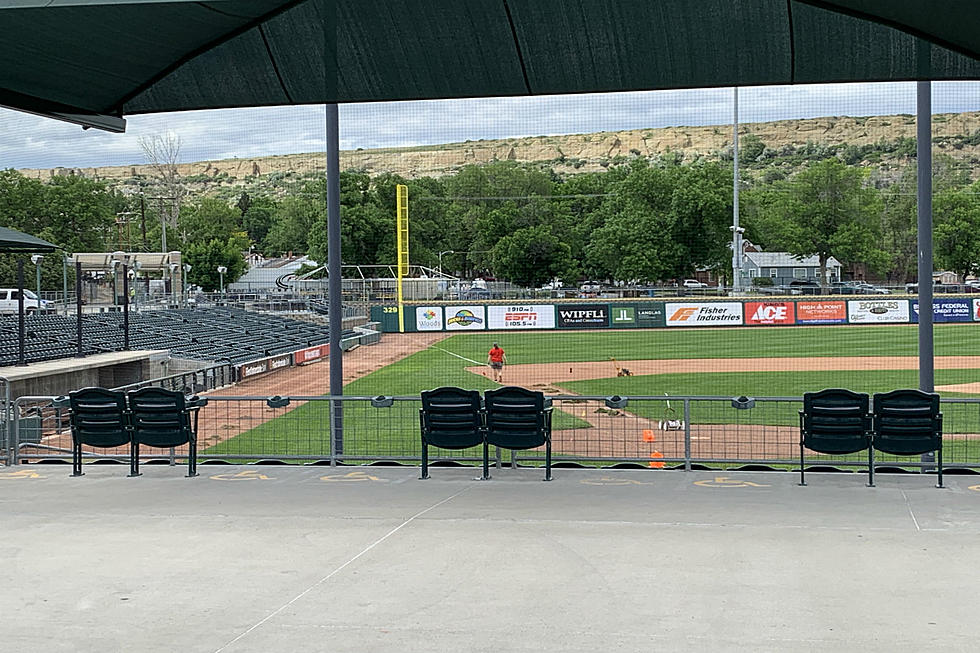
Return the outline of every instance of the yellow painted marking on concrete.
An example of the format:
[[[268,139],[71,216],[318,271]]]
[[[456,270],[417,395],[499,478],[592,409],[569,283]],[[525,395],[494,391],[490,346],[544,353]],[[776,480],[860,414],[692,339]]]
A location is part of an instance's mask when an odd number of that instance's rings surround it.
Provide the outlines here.
[[[48,478],[43,476],[32,470],[19,470],[12,472],[6,472],[0,473],[0,479],[31,479]]]
[[[387,482],[387,479],[384,479],[370,475],[362,471],[355,471],[342,475],[329,475],[321,477],[321,481],[332,482],[362,482],[366,481],[373,482]]]
[[[229,481],[269,480],[273,480],[271,478],[259,472],[250,470],[246,470],[233,474],[220,474],[209,477],[214,480]]]
[[[980,485],[972,485],[974,486],[969,486],[968,490],[976,491],[980,492]]]
[[[583,484],[606,486],[644,485],[650,485],[653,483],[639,481],[632,479],[621,479],[605,477],[602,477],[598,479],[590,479],[579,481]]]
[[[743,487],[770,487],[769,485],[756,483],[748,481],[735,479],[730,479],[724,476],[720,476],[710,480],[703,480],[694,482],[695,485],[703,487],[728,487],[732,488]]]

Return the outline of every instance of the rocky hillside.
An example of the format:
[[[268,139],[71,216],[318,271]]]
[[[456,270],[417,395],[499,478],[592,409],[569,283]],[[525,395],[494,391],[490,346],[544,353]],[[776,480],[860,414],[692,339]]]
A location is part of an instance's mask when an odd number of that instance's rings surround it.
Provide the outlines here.
[[[464,165],[503,160],[547,163],[561,174],[601,169],[635,156],[682,156],[686,162],[699,157],[717,158],[731,155],[731,125],[711,126],[654,128],[627,131],[476,141],[404,148],[362,149],[341,152],[341,170],[357,169],[372,174],[392,172],[409,178],[450,174]],[[742,124],[740,133],[763,154],[759,158],[760,165],[811,145],[826,147],[846,145],[858,148],[883,143],[893,144],[888,154],[861,160],[862,151],[854,162],[888,166],[888,159],[907,156],[909,140],[915,138],[915,118],[911,115],[865,117],[833,117]],[[323,153],[308,153],[252,158],[240,158],[182,164],[179,171],[191,192],[227,194],[243,189],[281,191],[298,182],[324,173]],[[934,116],[934,141],[939,151],[947,153],[971,167],[980,162],[980,112],[956,114],[943,114]],[[77,174],[108,181],[114,185],[137,187],[154,176],[146,164],[97,168],[21,170],[24,175],[43,179],[58,175]],[[893,147],[904,142],[904,148]]]

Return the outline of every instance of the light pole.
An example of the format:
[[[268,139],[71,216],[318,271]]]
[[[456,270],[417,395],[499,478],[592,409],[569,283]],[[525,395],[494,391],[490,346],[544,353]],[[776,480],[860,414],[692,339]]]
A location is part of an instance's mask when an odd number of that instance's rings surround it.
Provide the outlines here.
[[[31,255],[31,260],[36,268],[36,283],[37,307],[36,314],[40,315],[42,306],[41,295],[41,262],[44,258],[43,255],[37,254]]]
[[[169,263],[167,267],[170,273],[170,282],[169,289],[168,289],[165,281],[164,291],[168,307],[171,304],[174,297],[174,283],[179,265],[175,263]]]
[[[188,302],[187,303],[189,289],[188,284],[188,277],[189,273],[192,268],[193,267],[189,264],[184,263],[182,267],[183,272],[182,281],[182,297],[184,306],[186,309]]]
[[[442,258],[444,254],[452,254],[456,252],[453,250],[445,250],[438,253],[439,265],[439,272],[441,275],[443,271],[442,262]]]
[[[217,272],[219,273],[220,283],[220,292],[223,297],[224,294],[224,275],[227,271],[227,266],[217,266]]]
[[[139,272],[142,266],[141,262],[137,260],[132,263],[131,272],[134,285],[133,288],[133,300],[134,307],[138,307],[139,283]]]

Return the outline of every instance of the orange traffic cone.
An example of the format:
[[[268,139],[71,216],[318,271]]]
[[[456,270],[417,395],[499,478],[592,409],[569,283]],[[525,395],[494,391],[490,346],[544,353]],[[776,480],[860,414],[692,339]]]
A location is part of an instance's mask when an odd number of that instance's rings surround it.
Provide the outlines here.
[[[662,459],[664,457],[662,453],[658,451],[650,452],[650,458],[653,459],[649,464],[649,468],[659,469],[663,469],[665,464]]]
[[[655,434],[654,430],[650,429],[643,429],[642,434],[644,442],[655,442]]]

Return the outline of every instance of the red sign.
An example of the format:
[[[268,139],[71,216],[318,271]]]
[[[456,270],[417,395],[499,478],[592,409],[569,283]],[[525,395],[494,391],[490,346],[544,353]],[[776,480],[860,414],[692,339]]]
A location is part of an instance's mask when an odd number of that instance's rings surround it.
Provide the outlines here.
[[[749,325],[790,325],[796,322],[793,302],[747,302],[745,309],[745,323]]]
[[[294,353],[294,364],[299,365],[314,362],[328,356],[329,350],[329,344],[324,344],[300,350]]]
[[[847,310],[845,301],[798,301],[797,306],[797,321],[801,324],[831,324],[847,322]]]

